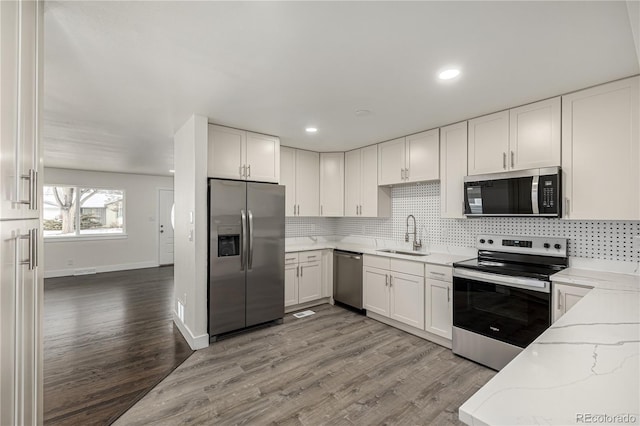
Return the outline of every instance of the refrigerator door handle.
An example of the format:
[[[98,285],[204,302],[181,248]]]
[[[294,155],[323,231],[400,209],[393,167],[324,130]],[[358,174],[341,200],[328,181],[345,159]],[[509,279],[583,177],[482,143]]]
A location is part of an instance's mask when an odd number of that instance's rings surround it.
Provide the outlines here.
[[[247,269],[250,271],[252,268],[254,238],[253,219],[253,215],[251,211],[252,210],[248,210],[248,241],[249,239],[248,248],[248,265]]]
[[[245,271],[245,262],[247,242],[246,216],[245,211],[241,209],[241,242],[240,253],[241,271]]]

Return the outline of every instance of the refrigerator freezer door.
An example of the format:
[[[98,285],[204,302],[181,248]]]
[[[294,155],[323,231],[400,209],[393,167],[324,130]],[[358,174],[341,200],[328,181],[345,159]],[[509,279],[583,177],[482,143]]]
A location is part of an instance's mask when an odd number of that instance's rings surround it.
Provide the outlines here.
[[[284,187],[279,185],[258,183],[247,183],[247,206],[248,228],[250,232],[248,239],[249,243],[247,267],[246,320],[247,326],[255,325],[284,317],[284,256],[285,234],[285,202]]]
[[[246,224],[242,220],[242,211],[246,211],[246,182],[230,181],[210,179],[209,184],[209,299],[209,334],[213,336],[245,327],[245,306],[246,298],[244,262],[246,261]]]

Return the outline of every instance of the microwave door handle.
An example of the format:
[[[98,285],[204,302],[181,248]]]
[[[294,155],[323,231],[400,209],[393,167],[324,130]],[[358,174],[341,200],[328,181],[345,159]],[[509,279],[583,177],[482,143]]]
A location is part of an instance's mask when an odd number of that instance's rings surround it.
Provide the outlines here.
[[[532,212],[535,216],[539,214],[539,203],[538,199],[539,181],[539,176],[533,176],[532,179],[531,194]]]

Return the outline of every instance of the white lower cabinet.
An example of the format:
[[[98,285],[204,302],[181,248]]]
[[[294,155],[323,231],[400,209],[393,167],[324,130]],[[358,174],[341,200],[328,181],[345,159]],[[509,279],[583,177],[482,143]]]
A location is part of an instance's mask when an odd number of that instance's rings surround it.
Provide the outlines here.
[[[320,260],[304,263],[299,263],[298,292],[298,303],[303,303],[322,298],[322,283],[321,276],[322,278],[321,264]]]
[[[363,272],[364,308],[369,311],[420,329],[424,329],[424,276],[417,273],[416,275],[398,271],[417,272],[423,268],[420,263],[375,256],[369,256],[365,255]]]
[[[417,328],[424,329],[424,277],[400,273],[396,272],[392,272],[389,276],[390,302],[390,317],[396,320]]]
[[[389,271],[364,266],[363,271],[364,301],[364,306],[366,310],[389,317],[389,301],[390,297],[388,285],[388,281]]]
[[[592,287],[579,286],[557,282],[552,282],[553,294],[552,298],[553,308],[553,323],[561,317],[568,311],[590,291]]]
[[[326,297],[327,277],[329,273],[325,267],[323,260],[326,256],[326,251],[318,250],[295,253],[285,253],[285,307],[311,302]]]
[[[447,339],[452,340],[452,268],[447,266],[426,265],[425,282],[425,330],[429,332]]]
[[[41,362],[42,344],[41,323],[38,319],[42,308],[42,278],[38,260],[38,231],[41,225],[37,218],[30,220],[20,220],[0,221],[0,256],[2,260],[0,270],[0,394],[0,425],[29,425],[42,424],[41,404],[42,376]]]
[[[290,306],[298,304],[298,276],[299,272],[297,260],[297,253],[295,257],[295,262],[290,264],[285,263],[285,298],[284,302],[285,306]],[[290,256],[288,253],[285,257],[285,259]]]

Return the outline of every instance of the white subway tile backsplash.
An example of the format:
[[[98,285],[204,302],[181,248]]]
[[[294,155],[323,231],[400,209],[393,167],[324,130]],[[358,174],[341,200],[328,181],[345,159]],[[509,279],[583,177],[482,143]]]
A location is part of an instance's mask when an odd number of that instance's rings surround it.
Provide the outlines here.
[[[569,242],[568,247],[570,256],[575,257],[619,261],[640,262],[640,242],[636,237],[640,236],[640,221],[576,221],[542,218],[498,218],[444,219],[440,217],[440,187],[438,182],[422,184],[401,186],[392,188],[392,218],[286,218],[286,237],[297,237],[315,235],[357,235],[404,242],[407,215],[414,214],[419,234],[424,246],[431,245],[459,247],[474,247],[476,235],[483,233],[530,236],[550,236],[567,238]]]

